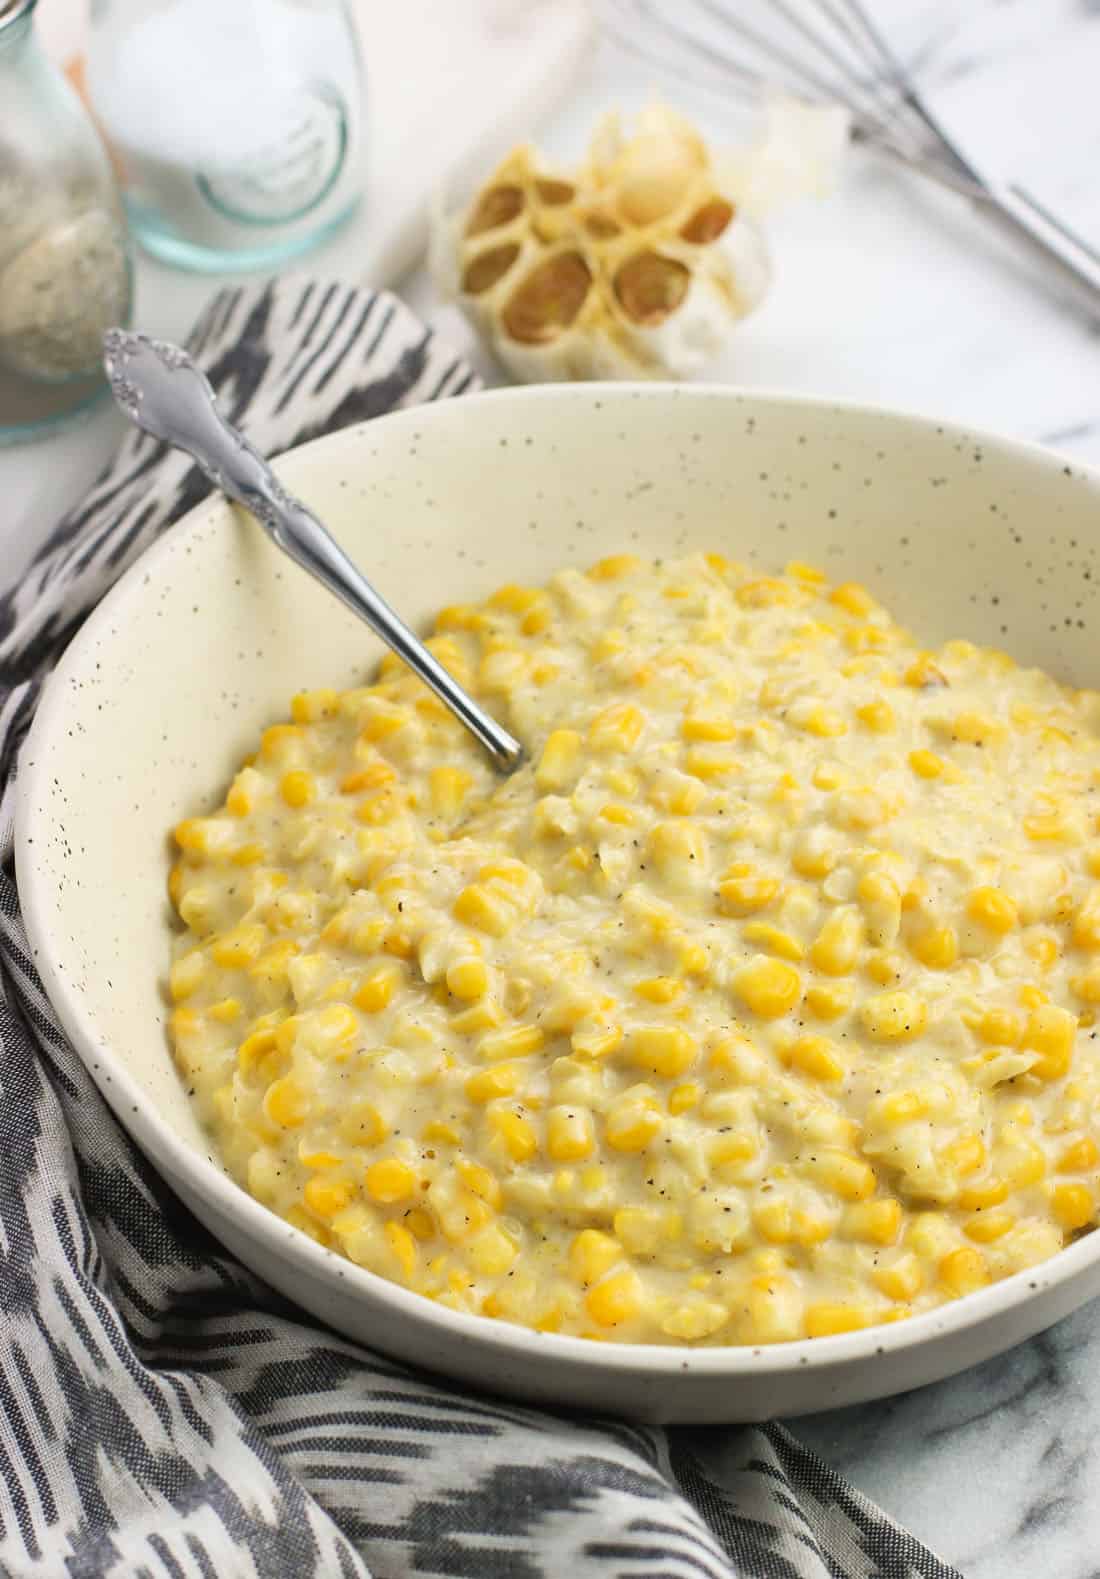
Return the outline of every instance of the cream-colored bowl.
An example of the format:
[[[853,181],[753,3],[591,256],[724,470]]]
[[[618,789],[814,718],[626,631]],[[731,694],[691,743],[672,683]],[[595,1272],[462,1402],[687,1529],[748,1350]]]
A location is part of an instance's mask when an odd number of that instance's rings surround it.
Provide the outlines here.
[[[179,817],[212,807],[239,759],[300,687],[357,684],[380,652],[369,632],[272,548],[253,522],[211,497],[132,568],[79,633],[49,684],[21,765],[17,841],[18,878],[36,963],[65,1027],[118,1117],[200,1219],[242,1260],[315,1315],[365,1343],[475,1385],[549,1403],[662,1420],[735,1421],[821,1409],[915,1387],[982,1360],[1051,1324],[1100,1290],[1100,1234],[1088,1236],[1044,1265],[923,1316],[854,1334],[763,1348],[702,1349],[596,1344],[451,1312],[328,1253],[254,1201],[226,1177],[197,1123],[169,1056],[160,986],[168,959],[167,830]],[[282,478],[311,504],[399,609],[425,623],[438,607],[626,548],[656,557],[706,547],[771,567],[796,556],[868,583],[898,617],[933,643],[957,634],[992,643],[1073,683],[1100,683],[1100,480],[1043,451],[888,412],[702,388],[568,386],[493,393],[397,414],[307,445],[279,463]]]

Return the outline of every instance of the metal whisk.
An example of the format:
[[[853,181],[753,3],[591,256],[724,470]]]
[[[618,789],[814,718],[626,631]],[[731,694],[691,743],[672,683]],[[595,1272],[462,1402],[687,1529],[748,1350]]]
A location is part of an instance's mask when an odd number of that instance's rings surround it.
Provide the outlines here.
[[[667,73],[727,96],[731,86],[754,97],[778,89],[811,102],[841,104],[850,112],[853,138],[973,202],[1006,233],[1025,244],[1053,273],[1055,285],[1093,321],[1100,321],[1100,252],[1017,184],[987,177],[958,146],[923,100],[912,75],[860,0],[757,0],[756,6],[735,0],[597,0],[603,27],[615,40]]]

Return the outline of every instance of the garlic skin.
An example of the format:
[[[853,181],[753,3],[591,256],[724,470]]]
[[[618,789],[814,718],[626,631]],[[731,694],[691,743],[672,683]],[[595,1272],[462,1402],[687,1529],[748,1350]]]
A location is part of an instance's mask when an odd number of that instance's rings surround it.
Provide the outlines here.
[[[527,144],[513,150],[463,210],[434,215],[429,257],[437,288],[457,303],[507,372],[522,382],[588,379],[687,378],[701,371],[724,349],[739,322],[764,300],[773,274],[768,250],[756,218],[768,182],[750,153],[716,158],[690,122],[656,105],[640,113],[628,134],[616,113],[603,117],[594,130],[587,153],[575,171],[552,166]],[[799,166],[791,116],[771,121],[760,150],[767,171],[787,173],[788,197]],[[803,186],[821,186],[825,161],[821,153],[804,161]],[[805,124],[795,129],[806,140]]]

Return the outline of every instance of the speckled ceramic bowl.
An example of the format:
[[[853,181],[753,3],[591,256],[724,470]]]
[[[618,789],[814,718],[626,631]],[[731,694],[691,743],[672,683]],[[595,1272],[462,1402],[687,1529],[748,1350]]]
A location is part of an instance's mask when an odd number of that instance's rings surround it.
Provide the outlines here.
[[[1100,1234],[1087,1237],[1039,1268],[900,1325],[776,1347],[697,1350],[589,1343],[450,1312],[328,1253],[260,1206],[227,1178],[197,1124],[168,1054],[160,985],[168,960],[167,827],[208,804],[257,735],[300,687],[356,684],[379,653],[367,631],[273,549],[254,524],[212,497],[132,568],[83,628],[50,682],[22,763],[17,839],[18,878],[37,964],[64,1025],[120,1119],[202,1221],[245,1262],[319,1317],[366,1343],[477,1385],[540,1401],[662,1420],[734,1421],[820,1409],[915,1387],[976,1363],[1051,1324],[1100,1290]],[[771,567],[796,556],[867,582],[898,616],[933,642],[961,634],[998,645],[1075,683],[1100,681],[1100,480],[1043,451],[883,411],[706,389],[569,386],[493,393],[395,415],[319,440],[284,458],[278,468],[402,611],[423,622],[442,604],[482,596],[503,580],[539,581],[555,568],[628,547],[655,556],[711,547]]]

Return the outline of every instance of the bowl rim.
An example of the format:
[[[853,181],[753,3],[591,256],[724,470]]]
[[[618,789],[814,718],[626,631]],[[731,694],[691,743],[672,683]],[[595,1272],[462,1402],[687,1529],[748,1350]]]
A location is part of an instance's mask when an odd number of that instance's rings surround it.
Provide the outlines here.
[[[326,1249],[253,1198],[209,1157],[198,1152],[146,1103],[143,1092],[114,1054],[61,965],[65,952],[52,930],[50,885],[32,857],[35,841],[46,844],[47,763],[51,741],[63,731],[65,704],[91,644],[118,616],[176,544],[231,507],[213,492],[204,497],[140,555],[90,612],[48,677],[19,760],[14,809],[14,852],[20,903],[32,958],[52,1007],[87,1071],[128,1134],[156,1170],[185,1178],[197,1197],[216,1214],[229,1217],[262,1250],[342,1296],[362,1292],[435,1335],[441,1343],[467,1344],[520,1363],[540,1354],[576,1369],[665,1377],[693,1375],[730,1379],[740,1376],[781,1375],[846,1366],[908,1352],[930,1341],[984,1325],[1075,1277],[1100,1258],[1100,1231],[1091,1233],[1042,1262],[931,1311],[838,1335],[764,1345],[734,1344],[699,1347],[593,1340],[538,1330],[481,1315],[451,1310]],[[1100,496],[1100,470],[1041,444],[886,404],[705,382],[686,385],[605,381],[496,388],[401,409],[325,434],[284,452],[274,463],[290,487],[315,453],[355,446],[377,423],[411,428],[451,420],[470,405],[655,400],[719,401],[878,420],[1010,455],[1085,483]]]

